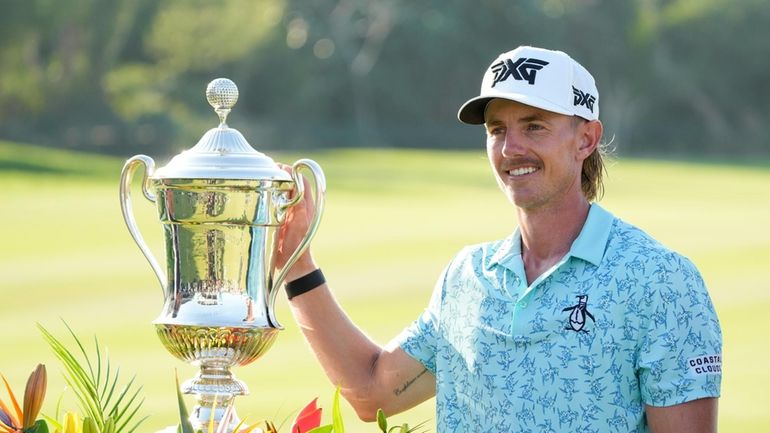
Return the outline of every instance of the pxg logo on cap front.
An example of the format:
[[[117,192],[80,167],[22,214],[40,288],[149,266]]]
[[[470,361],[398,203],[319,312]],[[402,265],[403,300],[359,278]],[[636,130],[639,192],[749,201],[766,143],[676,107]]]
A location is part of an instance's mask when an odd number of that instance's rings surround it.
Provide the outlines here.
[[[520,58],[515,61],[508,59],[503,60],[491,66],[491,70],[494,74],[494,79],[491,87],[493,87],[498,83],[506,80],[512,76],[516,81],[525,80],[531,85],[535,85],[536,72],[550,63],[548,62],[534,58]]]

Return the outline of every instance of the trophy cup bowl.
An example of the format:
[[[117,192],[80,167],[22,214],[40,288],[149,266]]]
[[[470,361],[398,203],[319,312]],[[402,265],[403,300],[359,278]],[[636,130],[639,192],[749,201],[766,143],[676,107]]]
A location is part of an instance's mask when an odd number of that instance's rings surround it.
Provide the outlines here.
[[[325,191],[325,178],[319,166],[312,160],[302,159],[294,163],[291,175],[281,169],[268,157],[252,148],[240,133],[226,124],[226,118],[238,98],[237,86],[226,78],[210,82],[206,92],[207,98],[221,120],[219,126],[208,131],[193,148],[176,156],[165,166],[156,171],[153,159],[142,154],[128,159],[122,170],[120,192],[122,214],[130,233],[153,269],[163,289],[164,306],[154,323],[163,346],[177,358],[200,367],[199,374],[182,385],[183,393],[198,395],[198,403],[190,415],[194,428],[206,426],[212,418],[216,424],[227,423],[229,433],[239,422],[234,410],[227,411],[235,396],[249,393],[247,386],[231,374],[230,367],[250,364],[268,351],[282,328],[276,319],[274,309],[276,296],[287,272],[309,245],[317,230],[323,210]],[[278,231],[285,221],[287,210],[298,203],[305,194],[301,172],[307,172],[312,179],[315,214],[306,235],[280,270],[275,258]],[[166,257],[164,270],[144,242],[133,215],[130,187],[134,172],[144,166],[142,189],[145,198],[156,204],[163,231]]]

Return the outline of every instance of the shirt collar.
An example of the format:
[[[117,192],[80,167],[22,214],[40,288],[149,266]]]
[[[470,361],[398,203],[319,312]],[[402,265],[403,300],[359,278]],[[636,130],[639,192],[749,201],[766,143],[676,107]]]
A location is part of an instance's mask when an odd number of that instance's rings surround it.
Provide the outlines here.
[[[598,266],[603,258],[613,221],[615,216],[594,202],[590,207],[588,215],[581,231],[569,250],[568,255],[584,260]],[[521,260],[521,230],[517,227],[511,235],[503,240],[496,252],[492,255],[487,265],[487,269],[491,269],[495,265],[500,265],[512,270],[516,270],[515,260]]]
[[[612,226],[613,226],[614,216],[596,203],[593,203],[590,208],[588,216],[580,233],[571,246],[569,254],[598,266],[604,255]]]

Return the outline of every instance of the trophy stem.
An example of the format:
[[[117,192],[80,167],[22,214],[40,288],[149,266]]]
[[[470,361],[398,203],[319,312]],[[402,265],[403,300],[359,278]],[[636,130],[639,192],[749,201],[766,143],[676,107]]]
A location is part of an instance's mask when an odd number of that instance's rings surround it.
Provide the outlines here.
[[[213,418],[213,431],[218,432],[222,423],[226,422],[227,426],[223,431],[226,433],[238,433],[233,431],[240,422],[233,403],[232,397],[228,404],[222,408],[218,404],[215,410],[212,406],[202,405],[199,399],[199,404],[194,407],[189,419],[195,432],[198,431],[209,432],[208,428]],[[227,416],[227,420],[223,419]]]
[[[219,425],[223,422],[227,423],[226,433],[232,433],[240,421],[236,413],[234,405],[234,398],[238,395],[245,395],[249,393],[248,388],[245,383],[235,378],[230,371],[228,365],[220,363],[202,363],[200,372],[193,378],[185,382],[181,387],[182,392],[186,394],[195,394],[197,398],[197,404],[193,409],[190,416],[190,420],[195,430],[208,431],[208,427],[213,419],[214,425],[214,431],[219,431]]]

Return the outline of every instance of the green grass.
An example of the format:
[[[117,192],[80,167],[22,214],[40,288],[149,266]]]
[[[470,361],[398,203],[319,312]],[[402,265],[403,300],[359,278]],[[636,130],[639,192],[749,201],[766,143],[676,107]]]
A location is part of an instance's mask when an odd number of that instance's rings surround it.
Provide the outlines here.
[[[0,142],[0,295],[0,327],[3,342],[0,369],[20,393],[25,379],[38,361],[48,363],[50,380],[49,395],[44,411],[51,412],[62,387],[60,368],[34,326],[38,321],[66,342],[66,332],[58,318],[66,319],[85,341],[95,333],[126,376],[135,371],[147,397],[146,410],[153,416],[144,424],[148,433],[175,422],[174,368],[186,379],[196,371],[171,357],[162,348],[150,323],[161,309],[161,292],[153,273],[128,234],[121,217],[117,191],[122,160]],[[484,153],[377,150],[348,150],[302,153],[324,166],[328,180],[327,210],[313,250],[342,305],[357,324],[376,340],[385,343],[423,310],[437,274],[456,251],[464,245],[507,236],[516,225],[515,214],[492,180]],[[725,339],[723,393],[720,403],[720,431],[770,431],[766,402],[770,400],[770,350],[766,344],[770,327],[770,167],[621,159],[610,167],[604,206],[622,218],[645,229],[666,244],[690,257],[703,272],[720,316]],[[236,375],[250,385],[251,395],[238,399],[239,415],[250,418],[284,419],[317,395],[322,405],[330,409],[334,386],[328,382],[302,338],[281,295],[277,315],[286,328],[270,352],[251,366],[234,369]],[[134,189],[136,212],[142,232],[156,254],[161,254],[160,230],[152,206]],[[392,420],[414,423],[434,417],[431,401]],[[349,432],[375,431],[377,427],[356,421],[352,409],[342,402]],[[289,163],[299,155],[271,155]],[[71,395],[64,402],[75,409]]]

